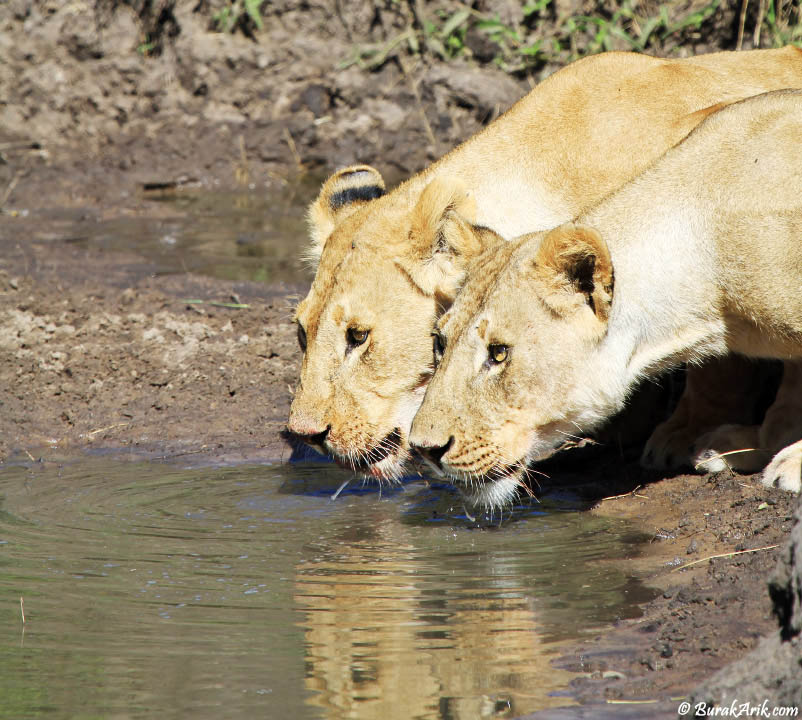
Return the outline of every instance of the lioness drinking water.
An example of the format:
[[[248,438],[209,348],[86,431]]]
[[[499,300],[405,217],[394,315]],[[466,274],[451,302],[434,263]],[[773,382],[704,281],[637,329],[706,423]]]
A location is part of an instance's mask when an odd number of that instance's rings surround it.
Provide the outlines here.
[[[309,211],[312,239],[311,255],[320,262],[310,292],[296,309],[299,339],[305,354],[288,424],[289,430],[356,471],[379,478],[398,478],[409,455],[408,432],[432,373],[431,334],[437,315],[452,302],[468,261],[479,249],[464,225],[451,220],[460,217],[485,225],[507,237],[552,227],[570,219],[642,171],[720,105],[772,89],[802,86],[802,50],[788,49],[705,55],[681,60],[666,60],[628,53],[607,53],[575,62],[544,81],[494,123],[423,172],[386,194],[382,177],[370,166],[355,166],[334,174],[325,184]],[[462,181],[445,193],[434,181],[446,175]]]
[[[574,436],[589,432],[622,407],[637,382],[682,362],[692,363],[731,352],[754,358],[777,358],[785,361],[783,381],[761,427],[724,426],[717,431],[720,441],[751,452],[742,454],[758,469],[767,463],[762,482],[799,493],[802,467],[802,91],[781,91],[743,100],[713,114],[644,173],[573,222],[508,243],[485,228],[474,229],[475,241],[484,247],[451,309],[438,320],[436,350],[441,359],[412,427],[410,441],[460,483],[466,484],[471,501],[493,507],[508,502],[521,482],[527,465]]]

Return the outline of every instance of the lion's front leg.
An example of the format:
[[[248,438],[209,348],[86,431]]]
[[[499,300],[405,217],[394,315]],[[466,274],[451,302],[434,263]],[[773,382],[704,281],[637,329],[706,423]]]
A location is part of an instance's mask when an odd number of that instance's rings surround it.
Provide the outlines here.
[[[720,448],[715,445],[698,442],[723,426],[749,427],[754,421],[754,411],[762,387],[755,363],[735,354],[722,358],[711,359],[701,366],[688,367],[685,389],[672,416],[656,428],[647,442],[640,461],[644,466],[659,469],[672,469],[682,467],[694,467],[702,457],[704,451],[723,452],[732,448],[721,442],[724,438],[707,438],[720,444]],[[764,459],[757,469],[766,465]]]
[[[784,362],[782,380],[774,403],[767,412],[759,434],[761,446],[769,449],[772,453],[776,453],[762,474],[762,484],[771,487],[776,486],[782,489],[798,493],[802,490],[802,361]]]

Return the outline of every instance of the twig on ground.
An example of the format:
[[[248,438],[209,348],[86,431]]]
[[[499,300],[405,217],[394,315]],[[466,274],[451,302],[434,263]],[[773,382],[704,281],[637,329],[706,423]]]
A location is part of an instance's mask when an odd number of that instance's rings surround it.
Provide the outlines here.
[[[631,491],[613,496],[608,496],[603,498],[598,502],[605,502],[603,501],[618,499],[626,497],[638,497],[644,499],[649,499],[648,497],[640,494],[636,492],[644,486],[639,485]]]
[[[0,201],[0,212],[16,186],[22,174],[21,171],[17,171],[9,183]]]
[[[91,437],[97,434],[117,428],[126,426],[131,423],[125,422],[120,422],[104,427],[86,433],[86,437]]]
[[[736,51],[741,51],[742,47],[745,26],[745,22],[749,0],[742,0],[741,8],[740,12],[736,47]]]
[[[778,548],[780,544],[776,544],[772,545],[751,549],[713,555],[699,559],[673,569],[669,572],[676,572],[706,561],[714,559],[726,558],[748,553],[772,550]]]
[[[284,131],[285,139],[297,166],[298,171],[303,173],[305,169],[295,142],[288,128],[284,127]]]
[[[755,26],[753,37],[753,48],[760,48],[760,36],[765,13],[766,7],[766,0],[759,0],[758,15]]]

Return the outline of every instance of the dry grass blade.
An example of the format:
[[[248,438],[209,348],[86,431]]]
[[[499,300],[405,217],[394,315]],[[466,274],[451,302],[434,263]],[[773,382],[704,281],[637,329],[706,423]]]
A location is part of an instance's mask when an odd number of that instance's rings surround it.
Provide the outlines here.
[[[8,199],[16,186],[22,174],[22,171],[17,171],[12,178],[7,187],[3,195],[0,199],[0,212]]]
[[[609,496],[602,498],[599,502],[618,499],[626,497],[636,497],[644,499],[650,499],[646,496],[637,493],[643,486],[639,485],[631,491],[613,496]]]
[[[413,94],[420,117],[426,134],[433,147],[437,148],[437,141],[431,126],[427,117],[425,111],[418,88],[418,83],[413,77],[402,58],[399,57],[399,63],[402,73],[407,80],[408,86]]]
[[[749,452],[756,452],[760,450],[757,448],[746,448],[742,449],[738,449],[716,454],[708,458],[707,457],[695,464],[694,468],[697,472],[707,463],[723,458],[727,456]]]
[[[741,8],[739,18],[738,33],[737,35],[736,50],[740,51],[742,48],[747,10],[749,0],[742,0]]]
[[[93,436],[110,430],[129,425],[129,422],[120,422],[104,427],[93,430],[86,433],[86,437],[93,437]]]
[[[295,162],[299,172],[304,173],[305,168],[295,142],[288,128],[284,127],[284,131],[285,139]]]
[[[758,548],[744,550],[718,554],[713,555],[696,560],[671,570],[672,573],[685,569],[692,566],[709,560],[732,557],[744,554],[772,550],[778,548],[780,544],[775,544]]]
[[[753,48],[760,48],[760,37],[766,9],[766,0],[759,0],[758,14],[755,25],[753,36]]]

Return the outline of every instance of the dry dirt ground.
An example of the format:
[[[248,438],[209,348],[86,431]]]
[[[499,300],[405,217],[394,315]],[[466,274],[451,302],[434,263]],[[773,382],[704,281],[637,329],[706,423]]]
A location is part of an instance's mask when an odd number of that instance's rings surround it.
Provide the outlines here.
[[[167,455],[203,451],[225,460],[234,448],[252,458],[281,458],[287,447],[278,435],[286,420],[291,389],[298,375],[298,350],[287,291],[261,285],[226,283],[192,275],[154,276],[152,266],[138,257],[49,243],[38,244],[21,241],[1,244],[0,280],[0,456],[36,456],[46,449],[63,451],[101,447],[131,448],[145,455]],[[233,309],[209,304],[187,304],[182,298],[231,303],[233,297],[248,308]]]
[[[259,42],[240,34],[211,33],[197,2],[155,2],[146,6],[168,8],[158,57],[136,52],[146,38],[137,3],[12,0],[0,6],[0,316],[0,462],[28,462],[92,449],[220,463],[286,458],[291,450],[281,435],[300,362],[289,299],[303,287],[225,282],[188,274],[159,276],[151,263],[133,254],[86,249],[59,237],[33,241],[19,229],[55,208],[90,208],[107,216],[143,213],[142,183],[193,181],[208,188],[244,185],[258,191],[295,173],[360,161],[374,162],[390,177],[414,172],[496,116],[527,89],[530,81],[464,62],[446,66],[399,57],[370,74],[355,66],[337,69],[356,44],[394,23],[395,2],[374,15],[375,3],[355,2],[347,17],[336,19],[339,3],[274,3]],[[586,704],[618,699],[663,699],[662,711],[729,662],[745,656],[769,633],[799,656],[802,594],[797,577],[781,638],[765,585],[782,552],[793,524],[795,498],[763,487],[755,477],[699,476],[658,477],[641,471],[633,460],[613,454],[595,468],[599,481],[589,494],[623,496],[600,501],[592,512],[637,518],[654,536],[651,550],[632,566],[663,590],[638,621],[629,621],[560,661],[583,674],[571,690]],[[628,717],[651,717],[658,705],[641,707]],[[773,667],[764,660],[750,660],[751,667]],[[247,309],[219,306],[233,299]],[[610,705],[621,718],[626,706]],[[601,717],[600,705],[587,717]]]

